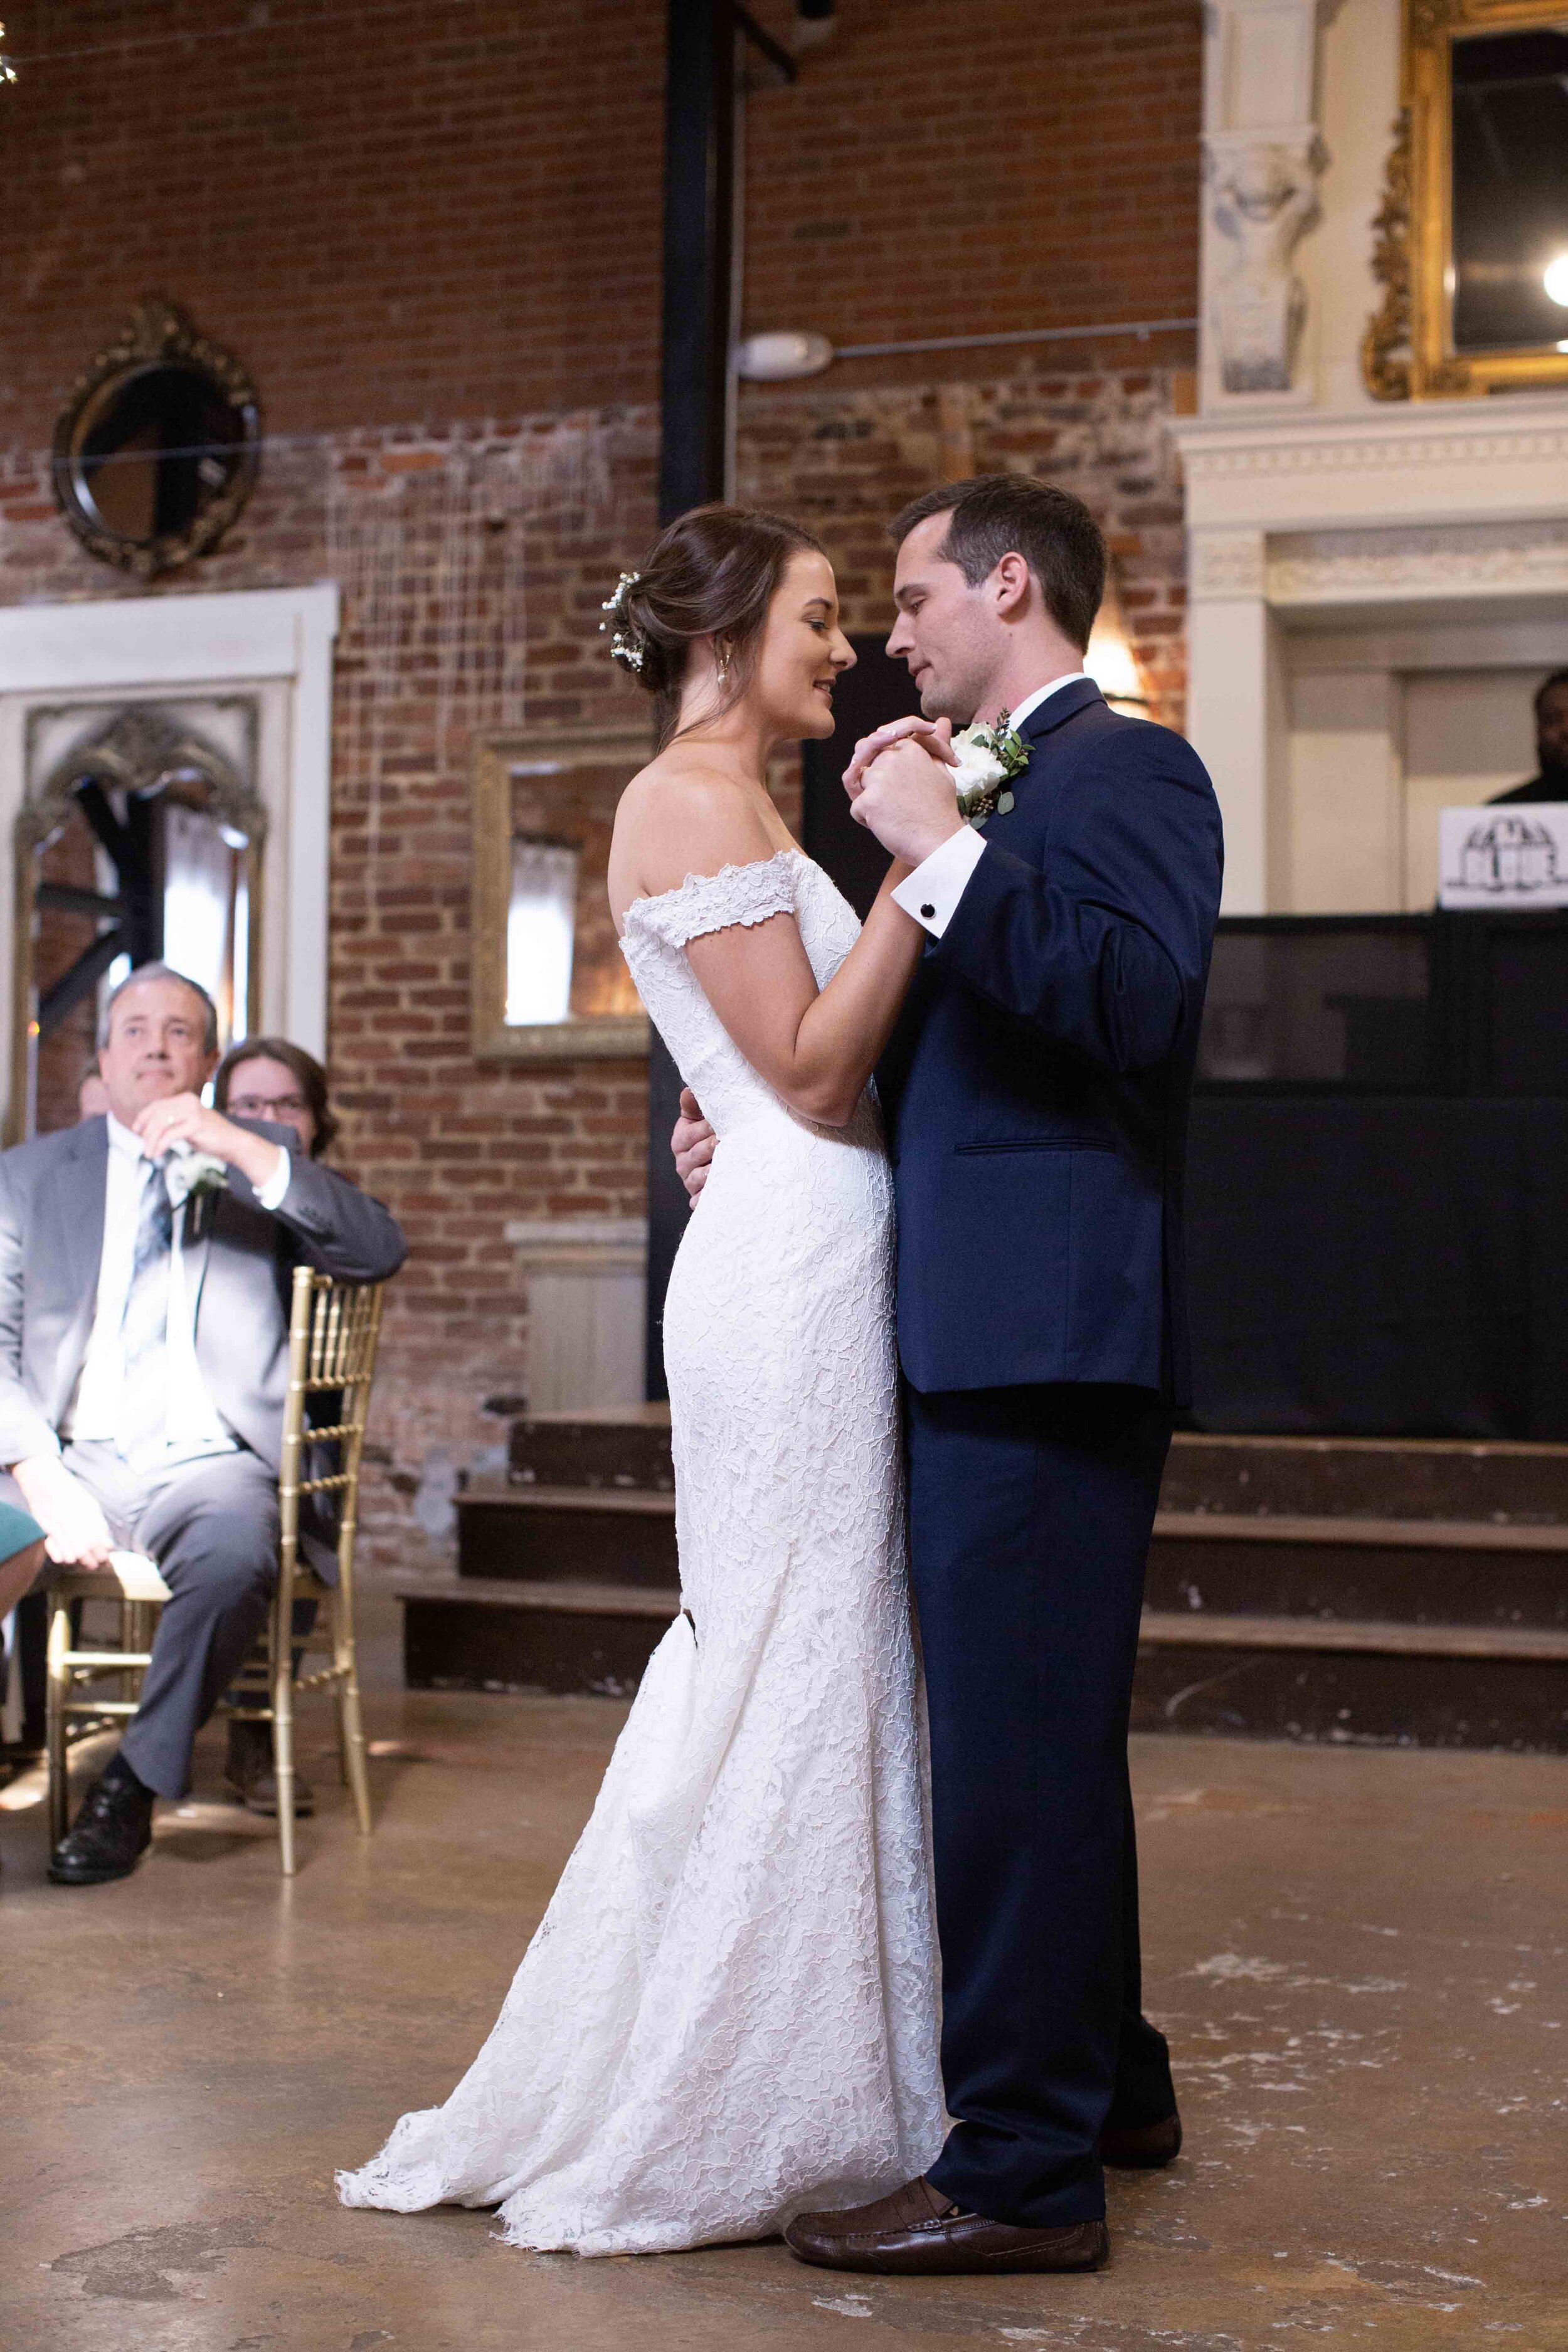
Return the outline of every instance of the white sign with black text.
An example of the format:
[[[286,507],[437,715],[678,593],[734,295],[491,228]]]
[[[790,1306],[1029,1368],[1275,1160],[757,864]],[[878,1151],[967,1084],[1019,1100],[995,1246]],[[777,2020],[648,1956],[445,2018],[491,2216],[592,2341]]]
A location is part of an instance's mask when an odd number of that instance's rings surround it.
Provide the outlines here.
[[[1447,807],[1439,814],[1439,904],[1446,908],[1549,908],[1568,907],[1568,802]]]

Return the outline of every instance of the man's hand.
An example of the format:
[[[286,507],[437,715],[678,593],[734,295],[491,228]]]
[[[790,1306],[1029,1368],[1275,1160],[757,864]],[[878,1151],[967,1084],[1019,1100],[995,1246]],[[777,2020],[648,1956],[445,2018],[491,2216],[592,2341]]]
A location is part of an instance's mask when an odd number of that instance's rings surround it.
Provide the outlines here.
[[[680,1097],[680,1115],[672,1132],[671,1147],[679,1174],[693,1205],[706,1182],[717,1139],[711,1127],[703,1117],[699,1102],[690,1089],[683,1087]]]
[[[855,783],[846,781],[855,821],[867,826],[886,849],[912,867],[919,865],[963,826],[955,794],[952,768],[913,738],[903,738],[876,755]]]
[[[108,1565],[114,1542],[99,1503],[57,1455],[47,1454],[23,1459],[11,1471],[29,1511],[44,1529],[48,1557],[58,1565],[97,1570]]]
[[[853,799],[868,767],[883,751],[900,740],[915,740],[949,765],[958,765],[958,756],[952,749],[952,721],[944,718],[933,721],[913,714],[888,723],[858,740],[843,782]]]
[[[209,1154],[239,1170],[258,1190],[279,1171],[279,1147],[203,1104],[195,1093],[184,1093],[147,1104],[133,1124],[149,1157],[160,1160],[174,1145],[185,1144],[193,1150]]]

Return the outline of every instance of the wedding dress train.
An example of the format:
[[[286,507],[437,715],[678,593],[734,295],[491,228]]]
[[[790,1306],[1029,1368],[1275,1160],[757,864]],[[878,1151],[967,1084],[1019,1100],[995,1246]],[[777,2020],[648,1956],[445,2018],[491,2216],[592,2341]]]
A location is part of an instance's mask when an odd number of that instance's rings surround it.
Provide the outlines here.
[[[793,1115],[741,1055],[703,995],[683,950],[693,936],[792,910],[820,986],[854,943],[857,920],[826,874],[795,850],[633,904],[623,946],[642,998],[719,1135],[719,1148],[676,1262],[665,1314],[683,1610],[653,1655],[590,1819],[483,2050],[443,2107],[404,2116],[380,2156],[338,2181],[344,2202],[408,2211],[446,2200],[500,2208],[506,2237],[522,2246],[602,2254],[663,2251],[773,2232],[799,2209],[867,2201],[922,2171],[942,2147],[934,1947],[904,1550],[892,1299],[892,1202],[875,1105],[867,1097],[845,1129],[817,1128]]]

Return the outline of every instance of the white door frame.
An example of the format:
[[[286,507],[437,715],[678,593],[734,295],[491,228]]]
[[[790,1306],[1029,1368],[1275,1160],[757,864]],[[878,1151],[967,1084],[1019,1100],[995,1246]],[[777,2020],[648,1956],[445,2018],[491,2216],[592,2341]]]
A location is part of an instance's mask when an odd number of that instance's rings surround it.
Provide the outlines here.
[[[338,586],[330,581],[303,588],[110,599],[0,608],[0,823],[6,849],[24,784],[25,725],[27,709],[45,698],[90,698],[118,691],[140,698],[176,688],[205,693],[239,687],[281,686],[287,708],[286,778],[279,881],[282,904],[281,953],[266,979],[267,1021],[321,1059],[326,1051],[332,653],[341,612]],[[11,1006],[15,908],[7,856],[0,892],[0,1006]]]

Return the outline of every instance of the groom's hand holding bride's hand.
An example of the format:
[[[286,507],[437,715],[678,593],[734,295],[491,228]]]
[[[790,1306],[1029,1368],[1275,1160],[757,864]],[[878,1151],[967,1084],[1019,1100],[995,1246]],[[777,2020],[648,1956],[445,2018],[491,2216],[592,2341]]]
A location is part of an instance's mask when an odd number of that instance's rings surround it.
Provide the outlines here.
[[[714,1130],[703,1117],[697,1098],[690,1089],[683,1087],[680,1097],[680,1114],[672,1131],[671,1145],[679,1175],[694,1204],[706,1181],[716,1144]]]
[[[912,867],[919,865],[963,826],[951,772],[959,764],[952,747],[952,723],[946,718],[934,722],[910,718],[896,721],[858,742],[844,781],[855,820],[868,827],[886,849]]]
[[[921,743],[936,757],[956,765],[957,756],[951,748],[952,722],[944,719],[931,720],[917,713],[889,721],[858,741],[842,781],[852,800],[858,793],[866,770],[879,754],[900,741],[913,740]]]

